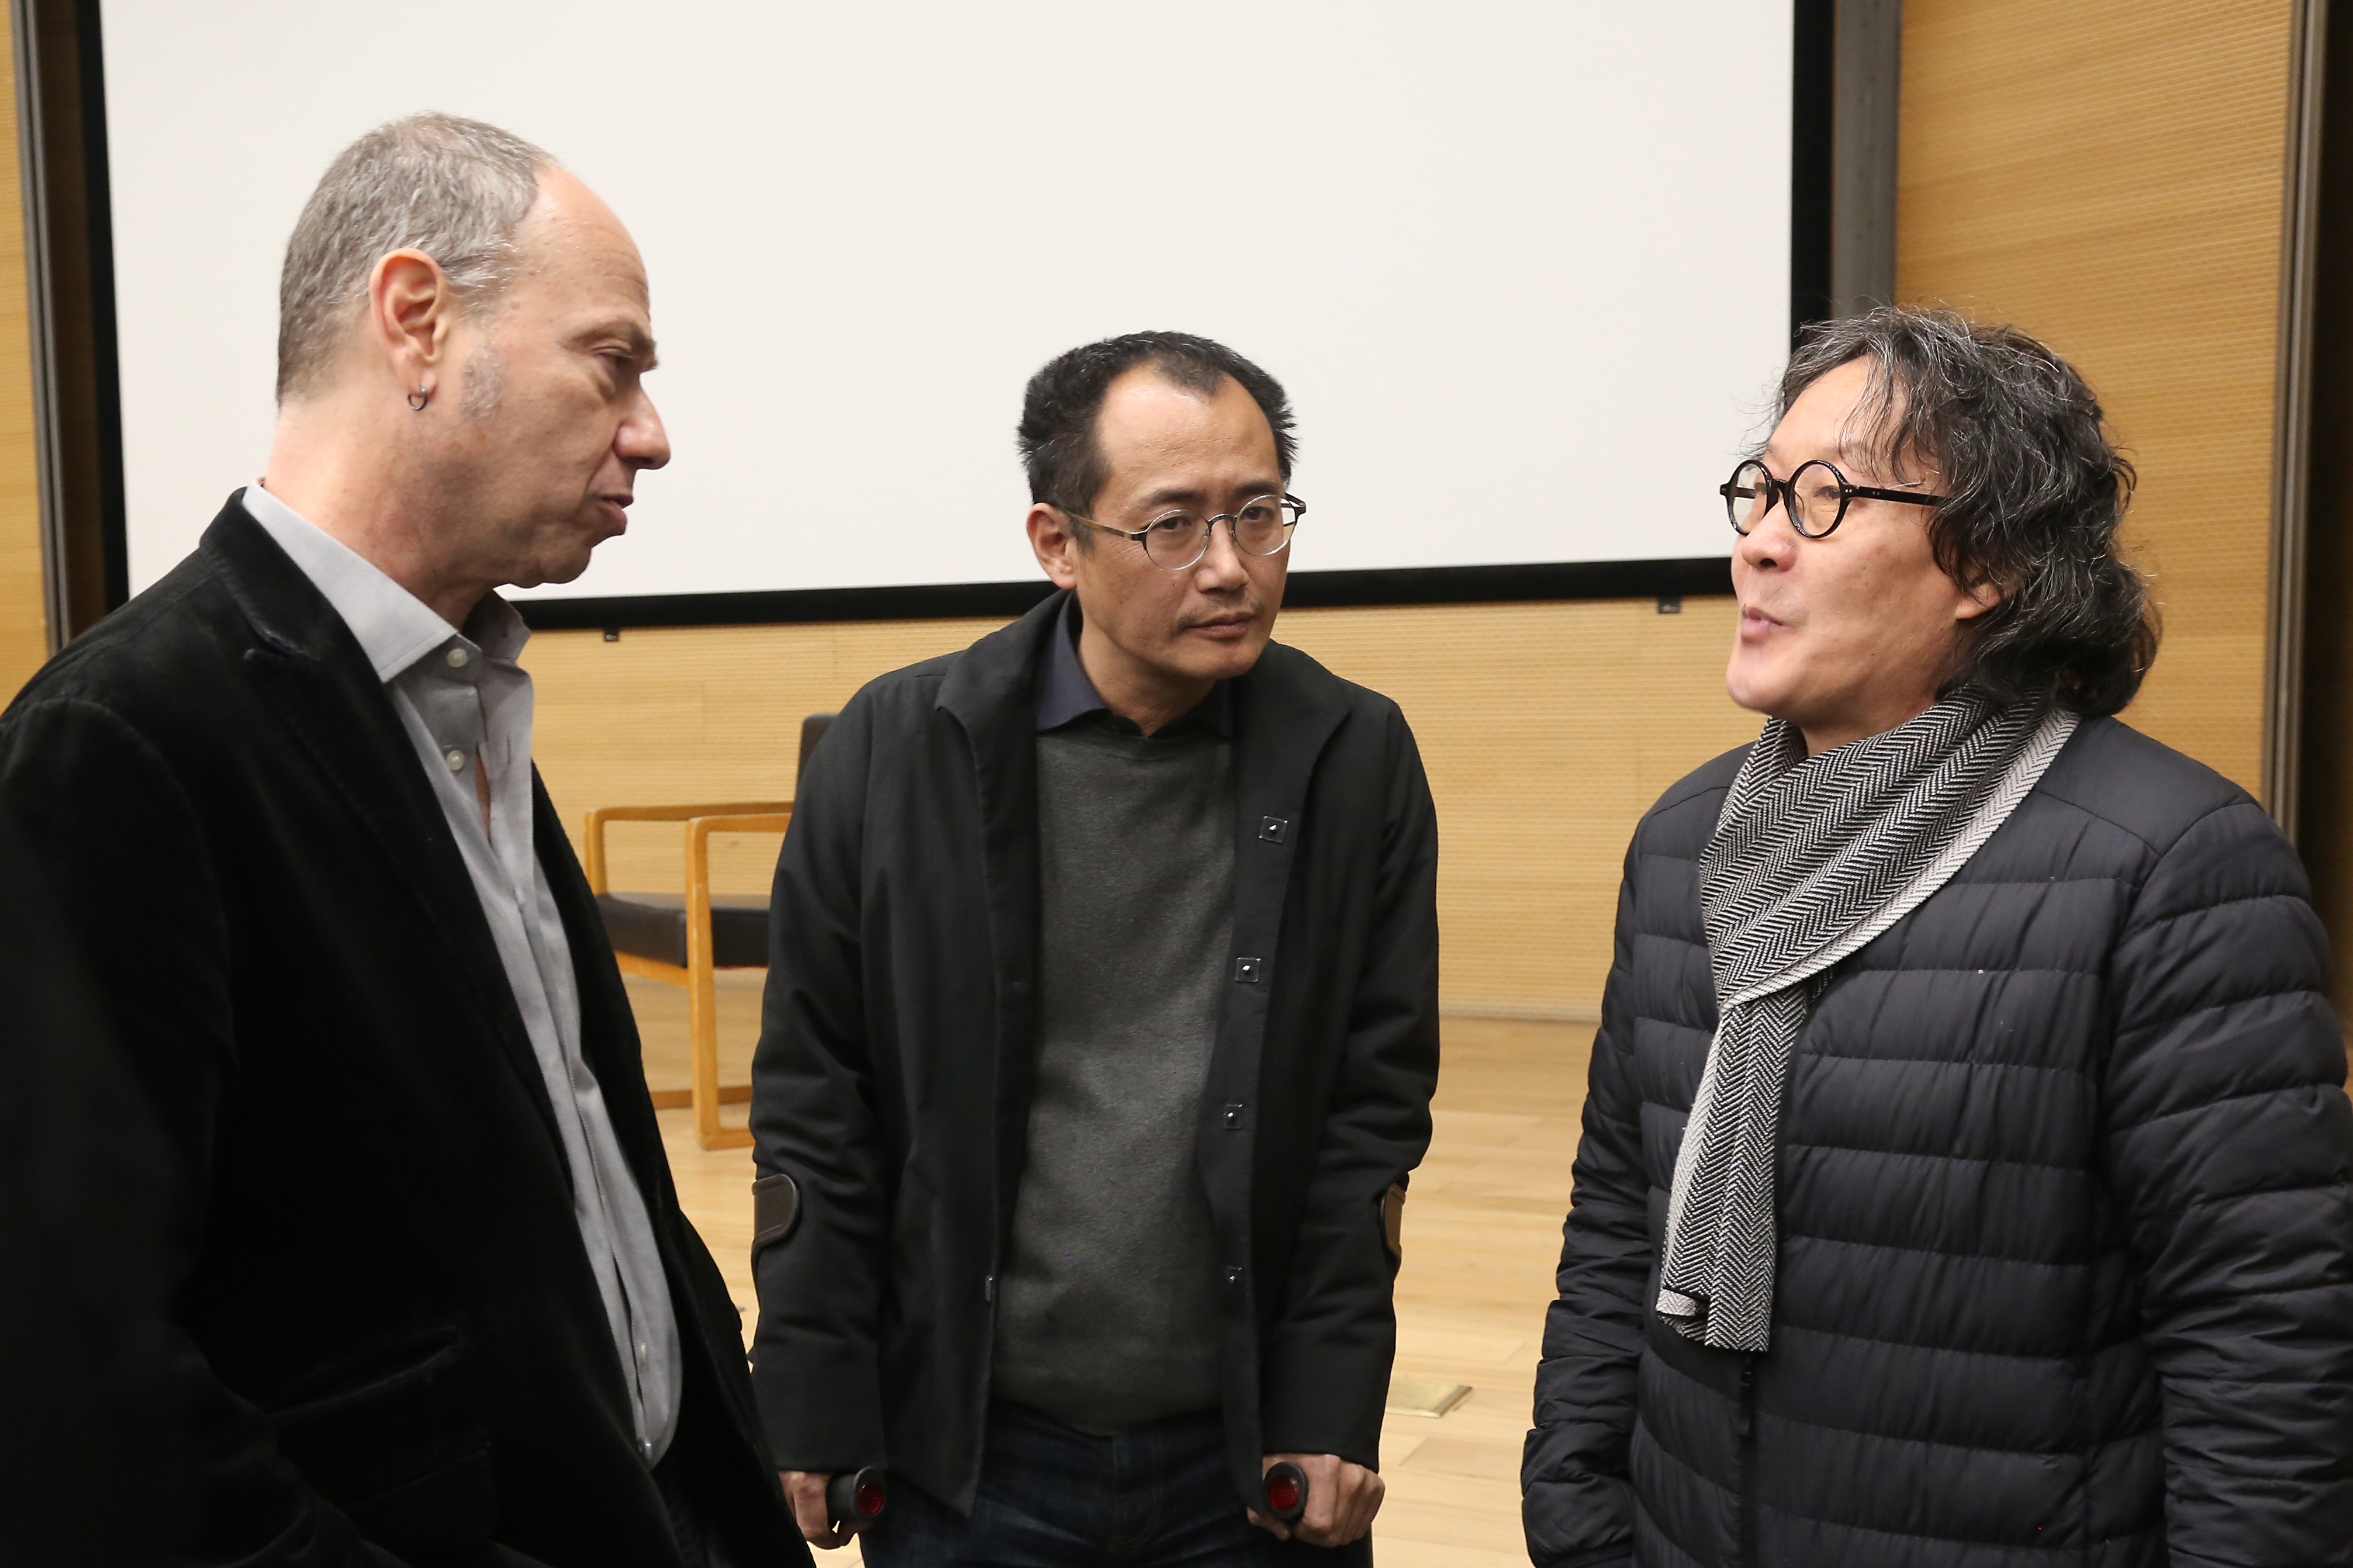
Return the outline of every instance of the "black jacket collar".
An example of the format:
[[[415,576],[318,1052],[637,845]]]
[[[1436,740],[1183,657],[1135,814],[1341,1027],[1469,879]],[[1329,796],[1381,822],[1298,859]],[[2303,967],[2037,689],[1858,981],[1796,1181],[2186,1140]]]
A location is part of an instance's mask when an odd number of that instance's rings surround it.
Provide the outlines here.
[[[393,874],[408,888],[492,1021],[508,1058],[538,1108],[550,1137],[560,1140],[544,1081],[471,879],[407,733],[360,644],[339,614],[243,506],[241,490],[233,495],[204,535],[198,549],[251,626],[257,645],[243,656],[248,673],[384,848]]]
[[[378,684],[363,650],[338,612],[246,509],[242,487],[231,496],[204,534],[198,549],[243,612],[259,641],[278,652],[320,664],[342,658],[356,660],[371,684]]]

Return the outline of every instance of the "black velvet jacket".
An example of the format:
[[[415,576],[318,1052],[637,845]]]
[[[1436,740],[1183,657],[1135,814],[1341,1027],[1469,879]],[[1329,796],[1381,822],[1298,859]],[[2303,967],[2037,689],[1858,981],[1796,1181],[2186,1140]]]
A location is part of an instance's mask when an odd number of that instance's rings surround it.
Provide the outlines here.
[[[1036,1045],[1039,920],[1035,683],[1064,595],[967,649],[881,678],[853,699],[810,759],[776,876],[765,1032],[754,1064],[754,1124],[761,1174],[789,1173],[802,1196],[797,1228],[755,1259],[762,1306],[754,1373],[776,1457],[788,1467],[825,1471],[881,1463],[957,1507],[969,1506],[980,1468],[995,1290],[1020,1175]],[[1425,1152],[1438,1060],[1435,818],[1417,748],[1396,705],[1277,644],[1230,690],[1237,811],[1231,978],[1202,1099],[1198,1159],[1226,1270],[1220,1373],[1229,1459],[1240,1495],[1254,1496],[1262,1451],[1325,1452],[1373,1466],[1394,1347],[1393,1255],[1385,1240],[1384,1203]]]
[[[195,1408],[195,1492],[189,1555],[255,1565],[506,1564],[637,1568],[678,1562],[662,1496],[637,1454],[626,1389],[571,1205],[570,1177],[541,1076],[475,892],[409,740],[356,641],[324,599],[233,498],[188,561],[49,663],[0,720],[0,797],[55,889],[62,928],[80,943],[153,1125],[107,1119],[89,1137],[134,1140],[167,1173],[153,1193],[192,1388],[155,1391]],[[534,830],[575,959],[586,1052],[649,1209],[672,1289],[687,1370],[679,1433],[664,1465],[745,1563],[807,1562],[788,1521],[754,1419],[733,1307],[702,1245],[678,1212],[626,996],[585,882],[543,790]]]

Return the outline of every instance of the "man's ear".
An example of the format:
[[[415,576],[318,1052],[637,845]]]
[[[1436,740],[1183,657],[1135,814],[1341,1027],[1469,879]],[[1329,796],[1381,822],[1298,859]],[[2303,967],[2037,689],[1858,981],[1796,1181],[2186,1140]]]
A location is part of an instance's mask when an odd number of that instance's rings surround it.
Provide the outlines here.
[[[385,354],[403,393],[422,392],[428,399],[437,389],[457,314],[457,303],[448,279],[436,261],[419,250],[405,249],[385,255],[372,270],[367,297],[367,336]]]
[[[1992,611],[2004,602],[2008,596],[2004,585],[1988,578],[1972,586],[1961,589],[1959,601],[1955,609],[1956,619],[1964,622],[1975,619]]]
[[[1075,556],[1083,547],[1077,539],[1077,525],[1071,524],[1059,510],[1042,502],[1031,506],[1026,520],[1027,530],[1036,558],[1050,579],[1058,588],[1075,588],[1077,574]]]

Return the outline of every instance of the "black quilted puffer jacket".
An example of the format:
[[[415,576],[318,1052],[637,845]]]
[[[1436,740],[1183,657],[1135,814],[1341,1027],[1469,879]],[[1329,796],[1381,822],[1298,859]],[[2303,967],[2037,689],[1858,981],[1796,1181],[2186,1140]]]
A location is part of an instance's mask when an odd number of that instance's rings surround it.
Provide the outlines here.
[[[2338,1026],[2322,994],[2327,950],[2295,852],[2243,791],[2117,721],[2085,721],[2026,801],[1943,889],[1837,968],[1801,1038],[1788,1087],[1778,1180],[1779,1257],[1770,1352],[1753,1356],[1693,1345],[1651,1310],[1672,1170],[1715,1023],[1697,866],[1743,752],[1723,756],[1669,790],[1639,827],[1628,858],[1616,940],[1523,1474],[1529,1551],[1539,1568],[1776,1564],[1814,1568],[2121,1568],[2353,1563],[2353,1130]]]

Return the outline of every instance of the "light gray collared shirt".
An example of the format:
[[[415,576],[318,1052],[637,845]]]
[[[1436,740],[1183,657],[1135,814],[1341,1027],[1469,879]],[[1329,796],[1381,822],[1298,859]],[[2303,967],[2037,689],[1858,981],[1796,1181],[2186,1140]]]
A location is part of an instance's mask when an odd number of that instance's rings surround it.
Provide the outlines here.
[[[243,492],[245,507],[343,617],[373,665],[432,784],[477,892],[547,1088],[571,1172],[576,1223],[605,1306],[632,1404],[641,1454],[649,1467],[665,1454],[676,1428],[681,1393],[681,1351],[668,1283],[644,1200],[622,1155],[598,1083],[581,1055],[579,999],[568,941],[534,845],[531,744],[533,701],[532,679],[515,662],[530,634],[514,610],[495,594],[483,598],[460,632],[364,558],[299,515],[256,483]]]

